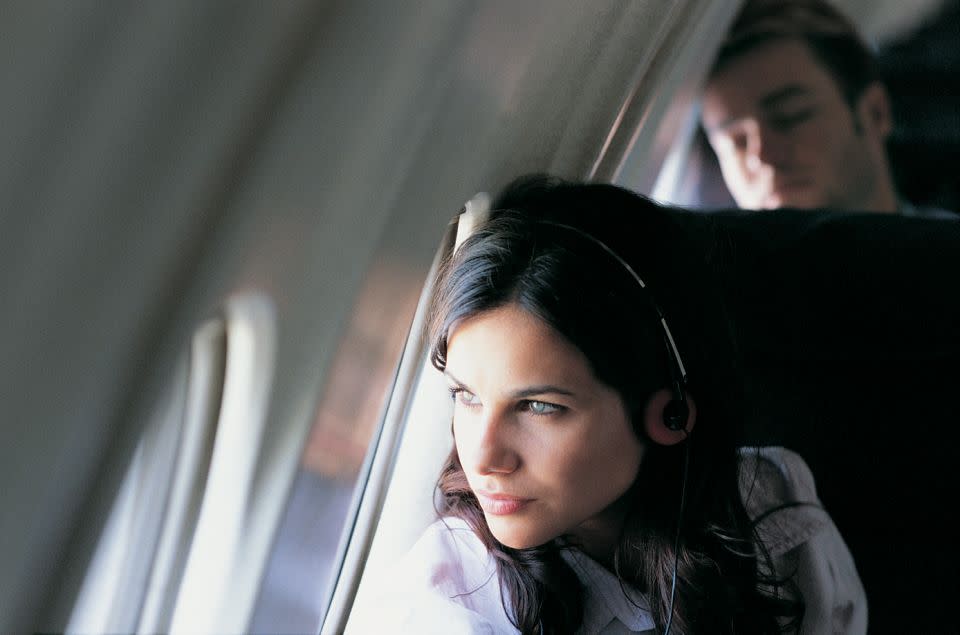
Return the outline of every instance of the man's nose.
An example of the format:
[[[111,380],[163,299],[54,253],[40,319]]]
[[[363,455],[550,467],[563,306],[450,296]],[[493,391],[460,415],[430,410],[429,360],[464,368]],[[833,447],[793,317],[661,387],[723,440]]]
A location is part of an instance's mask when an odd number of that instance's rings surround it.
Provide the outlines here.
[[[757,123],[752,129],[748,136],[747,166],[751,171],[755,172],[766,166],[775,167],[781,167],[789,161],[790,149],[790,141],[784,133],[762,123]]]
[[[516,470],[520,463],[514,424],[509,415],[504,413],[493,412],[488,415],[484,415],[480,423],[481,427],[474,453],[474,468],[477,473],[482,475],[495,474],[509,474]]]

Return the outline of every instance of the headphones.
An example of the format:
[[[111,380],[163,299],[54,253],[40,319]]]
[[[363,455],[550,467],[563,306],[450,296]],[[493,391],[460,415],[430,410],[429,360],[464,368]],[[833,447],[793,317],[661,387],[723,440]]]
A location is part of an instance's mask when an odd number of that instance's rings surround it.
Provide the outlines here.
[[[676,432],[685,431],[689,413],[689,407],[686,400],[685,391],[687,383],[687,373],[670,329],[662,312],[643,280],[629,264],[626,260],[598,238],[574,226],[547,220],[537,219],[536,224],[561,228],[574,233],[599,247],[621,265],[637,283],[646,295],[658,318],[669,359],[668,365],[671,378],[672,397],[663,410],[663,423],[670,430]],[[674,539],[674,558],[667,618],[663,635],[669,635],[673,621],[679,562],[679,550],[688,476],[690,445],[688,441],[684,446],[682,475],[676,533]],[[465,204],[464,212],[460,217],[460,223],[466,223],[467,230],[461,234],[458,227],[455,249],[469,232],[470,228],[489,213],[490,204],[489,197],[482,193]],[[543,630],[541,622],[541,634]]]
[[[543,220],[537,220],[538,224],[562,228],[571,231],[595,244],[617,261],[631,276],[645,293],[658,318],[669,359],[669,367],[671,382],[672,398],[663,409],[663,422],[670,431],[681,431],[685,429],[689,414],[689,408],[685,395],[685,388],[687,384],[687,373],[669,327],[663,314],[643,280],[624,259],[606,244],[594,236],[580,229],[570,225]]]
[[[663,409],[663,422],[670,431],[685,431],[690,410],[685,397],[685,388],[687,384],[687,373],[669,327],[661,310],[648,290],[644,281],[623,258],[603,242],[594,236],[573,226],[550,221],[538,220],[539,224],[563,228],[573,232],[598,246],[618,262],[636,281],[645,292],[659,320],[666,349],[670,358],[670,371],[673,396]],[[689,443],[685,443],[684,449],[683,468],[677,525],[674,543],[674,562],[672,572],[668,616],[663,635],[669,635],[673,619],[679,561],[679,549],[689,464]]]

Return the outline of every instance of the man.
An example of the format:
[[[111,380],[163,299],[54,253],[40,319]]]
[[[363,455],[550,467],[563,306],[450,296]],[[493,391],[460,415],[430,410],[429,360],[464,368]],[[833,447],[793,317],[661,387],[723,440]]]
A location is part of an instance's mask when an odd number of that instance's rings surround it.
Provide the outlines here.
[[[727,187],[740,207],[749,209],[800,208],[825,208],[935,216],[956,217],[944,210],[920,210],[898,199],[884,143],[893,127],[889,96],[879,76],[875,58],[848,19],[822,0],[749,0],[736,20],[708,78],[703,98],[702,125],[717,156]]]

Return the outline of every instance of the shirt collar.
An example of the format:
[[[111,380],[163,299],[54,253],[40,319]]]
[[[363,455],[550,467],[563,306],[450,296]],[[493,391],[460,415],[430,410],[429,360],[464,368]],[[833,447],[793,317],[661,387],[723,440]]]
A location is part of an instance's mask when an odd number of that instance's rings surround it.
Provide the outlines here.
[[[654,629],[655,625],[649,610],[649,605],[644,595],[618,578],[590,557],[577,550],[569,549],[562,552],[564,558],[577,574],[584,588],[584,620],[581,632],[598,632],[605,627],[615,618],[631,631],[640,632]]]

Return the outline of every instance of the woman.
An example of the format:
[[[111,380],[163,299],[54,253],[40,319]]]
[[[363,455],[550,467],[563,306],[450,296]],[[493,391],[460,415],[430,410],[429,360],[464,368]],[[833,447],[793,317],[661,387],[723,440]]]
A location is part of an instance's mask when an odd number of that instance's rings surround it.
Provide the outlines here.
[[[736,352],[709,272],[675,214],[613,185],[569,185],[546,177],[517,181],[497,198],[491,218],[464,242],[442,271],[434,303],[432,363],[447,377],[454,402],[453,448],[438,482],[440,517],[397,568],[389,599],[376,617],[407,631],[561,633],[583,632],[768,633],[801,628],[805,632],[865,632],[866,604],[850,553],[818,501],[809,471],[797,456],[783,449],[737,450],[744,403]]]

